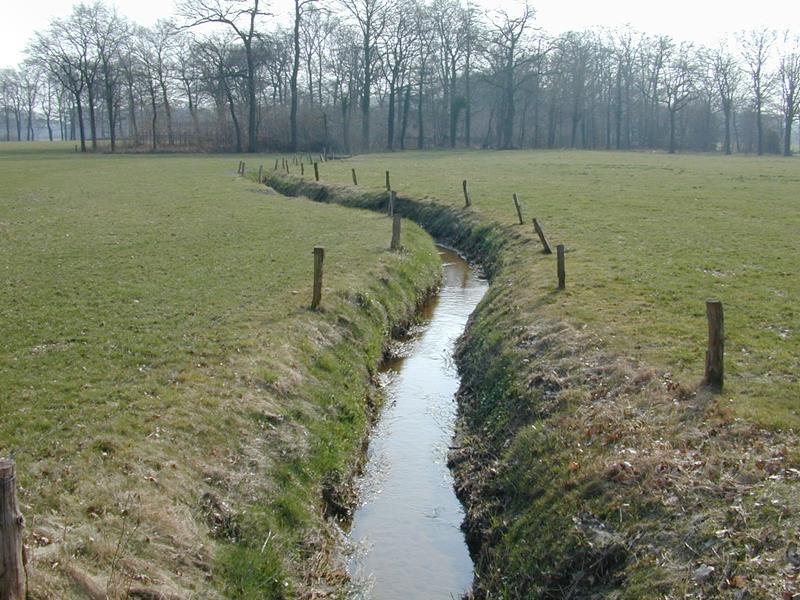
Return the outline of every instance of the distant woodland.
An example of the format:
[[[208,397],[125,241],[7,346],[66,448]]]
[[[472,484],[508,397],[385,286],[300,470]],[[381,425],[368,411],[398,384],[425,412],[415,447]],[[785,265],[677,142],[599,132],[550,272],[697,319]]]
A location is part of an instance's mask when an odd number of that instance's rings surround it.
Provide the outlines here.
[[[80,4],[31,37],[23,64],[0,72],[0,140],[73,140],[80,151],[180,150],[357,152],[419,148],[555,148],[684,150],[713,152],[791,155],[800,106],[800,38],[795,34],[764,29],[738,32],[735,43],[706,47],[628,29],[576,31],[553,36],[539,28],[533,6],[519,5],[515,12],[485,11],[451,0],[295,0],[292,19],[276,20],[262,0],[181,0],[174,15],[147,29],[129,22],[104,3]]]

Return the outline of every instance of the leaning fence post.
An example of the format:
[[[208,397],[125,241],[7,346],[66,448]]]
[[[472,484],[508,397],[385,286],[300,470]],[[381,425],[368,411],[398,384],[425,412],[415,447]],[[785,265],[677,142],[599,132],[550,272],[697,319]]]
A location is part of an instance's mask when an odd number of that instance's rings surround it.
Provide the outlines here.
[[[465,206],[470,208],[471,204],[471,197],[468,190],[468,185],[467,180],[463,180],[462,183],[463,191],[465,199]]]
[[[354,185],[358,185],[357,175],[356,172],[355,168],[352,168],[351,170],[352,174],[352,178],[353,182]]]
[[[274,169],[272,170],[276,171],[278,170],[279,162],[279,161],[277,158],[275,161]]]
[[[387,191],[391,190],[390,179],[390,172],[387,170],[385,173],[385,183]]]
[[[395,214],[393,217],[393,222],[391,243],[390,250],[398,250],[400,247],[401,223],[401,218],[399,214]]]
[[[258,181],[259,184],[262,183],[263,175],[263,164],[259,166]]]
[[[396,191],[392,190],[389,193],[389,199],[388,216],[392,217],[394,214],[396,199]]]
[[[706,301],[708,326],[708,347],[706,355],[705,374],[705,383],[716,391],[722,391],[724,380],[724,316],[722,302],[713,298]]]
[[[313,248],[314,262],[314,268],[313,291],[311,306],[312,309],[316,309],[320,305],[322,292],[323,265],[325,252],[324,247],[317,246]]]
[[[5,600],[24,600],[26,596],[26,584],[22,530],[24,526],[24,520],[18,509],[16,493],[15,462],[10,459],[0,459],[0,599]]]
[[[543,252],[546,254],[553,254],[550,246],[541,227],[536,218],[533,218],[533,225],[543,247]]]
[[[316,162],[313,163],[315,177],[315,181],[319,182],[319,174],[318,163]]]
[[[513,201],[516,208],[517,213],[520,226],[521,225],[525,224],[524,223],[521,206],[516,193],[514,193],[513,196]]]
[[[557,244],[557,266],[558,288],[562,290],[565,289],[565,246],[562,244]]]

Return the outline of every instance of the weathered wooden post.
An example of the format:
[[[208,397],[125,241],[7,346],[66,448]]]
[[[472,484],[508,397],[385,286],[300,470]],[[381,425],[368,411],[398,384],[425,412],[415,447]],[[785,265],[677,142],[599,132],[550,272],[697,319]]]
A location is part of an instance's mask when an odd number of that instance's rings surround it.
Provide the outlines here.
[[[469,193],[467,180],[463,180],[462,183],[463,191],[465,199],[465,206],[470,208],[471,204],[471,197]]]
[[[388,214],[390,217],[394,216],[395,205],[396,201],[396,191],[392,190],[389,193],[389,199]]]
[[[533,218],[533,225],[543,247],[543,252],[546,254],[553,254],[550,246],[541,227],[536,218]]]
[[[275,161],[274,169],[272,170],[276,171],[278,170],[279,162],[279,161],[277,158]]]
[[[300,168],[301,176],[304,176],[304,164],[302,161],[300,164]]]
[[[392,238],[390,247],[392,251],[400,249],[401,222],[401,218],[399,214],[394,214],[393,217]]]
[[[557,269],[558,285],[558,289],[562,290],[565,289],[565,246],[562,244],[557,244]]]
[[[705,374],[705,384],[718,392],[722,390],[724,381],[724,316],[722,302],[713,298],[706,301],[708,326],[708,347],[706,355]]]
[[[518,216],[519,224],[523,225],[524,223],[521,206],[516,193],[514,193],[513,196],[513,200],[516,210]]]
[[[244,176],[246,167],[246,165],[245,161],[242,161],[241,166],[241,175]]]
[[[286,160],[285,161],[285,169],[287,174],[291,173],[290,172],[290,163],[288,159]]]
[[[263,177],[263,164],[259,166],[258,178],[258,182],[259,184],[262,183]]]
[[[324,247],[317,246],[313,248],[314,262],[314,268],[313,291],[311,306],[312,309],[317,309],[321,302],[322,289],[323,269],[324,256],[325,252]]]
[[[315,181],[319,182],[319,174],[318,163],[316,162],[313,163],[315,177]]]
[[[352,174],[352,178],[353,182],[354,185],[358,185],[357,175],[356,172],[355,168],[352,168],[351,170]]]
[[[387,170],[385,173],[385,182],[386,190],[389,191],[391,190],[390,179],[390,172]]]
[[[24,520],[18,509],[16,493],[15,462],[10,459],[0,459],[0,600],[26,600],[26,583],[22,536],[22,530],[24,526]]]

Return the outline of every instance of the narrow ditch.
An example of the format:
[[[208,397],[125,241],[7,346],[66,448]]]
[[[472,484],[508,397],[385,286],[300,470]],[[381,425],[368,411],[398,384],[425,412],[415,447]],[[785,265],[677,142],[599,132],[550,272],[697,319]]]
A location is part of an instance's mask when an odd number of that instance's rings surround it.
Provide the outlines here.
[[[369,444],[365,471],[358,481],[359,503],[353,517],[350,535],[352,554],[348,567],[352,582],[350,597],[387,600],[414,598],[457,598],[470,588],[473,576],[473,564],[460,526],[464,517],[463,509],[455,494],[452,476],[447,466],[447,454],[453,439],[456,414],[456,395],[461,381],[453,357],[456,341],[463,332],[470,316],[488,288],[488,284],[455,252],[440,247],[443,264],[443,278],[441,290],[423,309],[421,324],[401,343],[396,357],[386,362],[381,374],[386,401]]]

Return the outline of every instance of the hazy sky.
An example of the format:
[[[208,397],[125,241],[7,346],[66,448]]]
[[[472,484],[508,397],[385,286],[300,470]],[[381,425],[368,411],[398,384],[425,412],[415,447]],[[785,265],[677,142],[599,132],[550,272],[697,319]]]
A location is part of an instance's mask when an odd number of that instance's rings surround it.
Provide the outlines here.
[[[664,33],[680,40],[684,39],[707,44],[714,44],[727,33],[763,25],[779,29],[789,28],[800,32],[800,3],[796,0],[762,0],[746,3],[739,0],[671,0],[656,2],[641,0],[596,0],[592,1],[548,0],[530,0],[537,12],[537,24],[549,32],[559,33],[569,29],[578,30],[596,26],[616,26],[628,23],[636,29],[652,33]],[[21,60],[24,47],[34,31],[45,28],[51,18],[66,15],[75,2],[71,0],[37,0],[32,4],[19,0],[3,0],[2,18],[0,18],[0,66],[14,66]],[[144,25],[151,24],[158,18],[173,14],[173,0],[116,0],[110,3],[115,5],[120,13]],[[285,13],[291,4],[291,0],[266,0],[274,13]],[[483,6],[494,6],[500,3],[489,0],[472,0]]]

